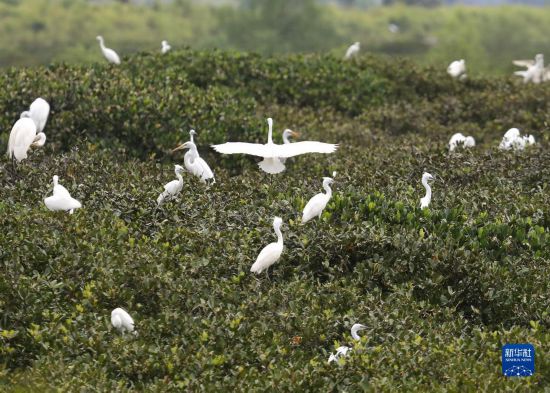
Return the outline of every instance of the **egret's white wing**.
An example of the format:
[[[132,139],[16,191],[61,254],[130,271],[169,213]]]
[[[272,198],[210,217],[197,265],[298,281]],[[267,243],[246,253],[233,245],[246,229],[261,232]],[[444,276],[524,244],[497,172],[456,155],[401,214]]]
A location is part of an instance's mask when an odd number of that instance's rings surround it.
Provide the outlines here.
[[[514,59],[513,64],[520,67],[530,67],[536,64],[534,60],[515,60]]]
[[[67,189],[63,186],[59,184],[57,184],[53,189],[53,195],[55,196],[59,195],[59,196],[63,195],[70,196],[70,194]]]
[[[37,133],[42,132],[45,127],[49,114],[50,110],[50,106],[43,98],[38,98],[30,105],[30,109],[31,117],[35,123],[37,128]]]
[[[216,151],[223,154],[245,154],[257,156],[262,157],[274,157],[273,152],[271,148],[264,144],[249,143],[241,142],[227,142],[227,143],[215,145],[212,145],[212,148]]]
[[[314,141],[302,141],[293,143],[281,145],[273,145],[273,149],[276,157],[286,158],[308,153],[326,153],[324,154],[333,153],[338,147],[338,145]]]
[[[212,171],[208,165],[201,157],[197,157],[195,160],[195,164],[199,169],[199,175],[197,176],[201,176],[204,179],[209,179],[214,177],[214,175]]]
[[[306,222],[315,217],[319,215],[325,208],[327,204],[329,199],[325,193],[319,193],[311,198],[305,206],[303,211],[302,222]]]
[[[276,243],[271,243],[264,247],[259,254],[255,262],[252,266],[250,271],[259,273],[266,269],[277,261],[280,257],[283,249],[280,244]]]
[[[179,180],[173,180],[165,185],[164,187],[165,191],[172,195],[173,195],[181,191]]]
[[[13,140],[9,141],[9,143],[12,142],[12,147],[13,154],[18,161],[27,158],[27,151],[34,140],[36,136],[36,126],[33,120],[29,118],[22,118],[17,121],[12,129],[11,133],[14,134]]]

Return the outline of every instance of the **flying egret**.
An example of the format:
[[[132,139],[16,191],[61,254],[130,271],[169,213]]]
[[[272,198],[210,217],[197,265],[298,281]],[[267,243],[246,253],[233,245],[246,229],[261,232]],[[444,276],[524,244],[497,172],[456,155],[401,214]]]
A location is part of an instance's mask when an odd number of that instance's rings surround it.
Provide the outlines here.
[[[459,60],[453,61],[448,67],[446,72],[454,78],[458,78],[462,79],[466,77],[466,67],[464,58]]]
[[[191,140],[180,145],[171,151],[173,152],[184,149],[190,149],[184,156],[184,164],[188,172],[200,178],[203,183],[204,183],[211,178],[214,184],[215,182],[214,174],[206,162],[200,157],[196,146]],[[190,130],[193,132],[195,130]]]
[[[322,213],[330,199],[332,195],[332,191],[330,185],[335,181],[329,177],[323,177],[323,187],[326,193],[322,193],[317,194],[311,198],[303,209],[302,224],[307,222],[316,216],[320,218]]]
[[[43,131],[45,127],[49,114],[50,110],[50,106],[47,101],[42,98],[36,98],[30,106],[29,111],[22,112],[20,116],[22,118],[31,118],[36,125],[37,131],[39,133]]]
[[[272,134],[272,128],[273,122],[271,118],[268,118],[268,140],[267,144],[248,143],[240,142],[230,142],[211,146],[216,151],[223,154],[245,154],[257,156],[264,158],[258,165],[264,171],[271,174],[279,173],[285,171],[285,166],[280,160],[280,158],[286,158],[308,153],[332,153],[336,150],[338,146],[334,144],[325,143],[314,141],[304,141],[293,143],[279,145],[273,143]]]
[[[102,36],[98,36],[95,38],[99,41],[101,50],[104,56],[107,60],[109,62],[117,65],[121,63],[120,58],[116,52],[112,49],[105,47],[104,42],[104,40]]]
[[[37,127],[35,123],[31,118],[24,117],[17,120],[10,133],[8,144],[7,154],[9,158],[13,157],[19,162],[27,158],[27,153],[30,148],[43,147],[46,141],[46,136],[43,132],[37,133]]]
[[[167,52],[171,50],[171,47],[166,40],[163,40],[161,43],[161,50],[162,54],[166,54]]]
[[[51,211],[67,211],[71,214],[73,214],[74,210],[82,207],[81,203],[77,200],[71,197],[71,196],[67,189],[58,183],[58,176],[54,174],[53,179],[53,195],[44,199],[44,202],[47,208]]]
[[[250,270],[251,272],[259,274],[263,271],[268,269],[272,265],[279,259],[282,253],[283,249],[283,237],[280,228],[282,224],[282,219],[279,217],[275,217],[273,223],[273,227],[275,232],[277,236],[277,242],[270,243],[262,249],[253,265]]]
[[[353,44],[348,48],[344,57],[345,60],[351,59],[351,58],[356,56],[358,53],[360,49],[360,42],[356,42]]]
[[[289,139],[289,137],[298,137],[300,134],[297,132],[293,131],[289,129],[285,129],[283,132],[282,138],[283,140],[283,144],[287,144],[291,143]],[[286,162],[287,158],[280,158],[280,160],[283,164]]]
[[[433,176],[430,174],[426,172],[424,172],[422,178],[422,185],[425,187],[426,191],[426,195],[422,198],[420,200],[420,205],[421,209],[427,208],[430,204],[432,195],[432,192],[431,187],[428,182],[429,180],[433,180]]]
[[[137,335],[137,331],[134,330],[134,321],[130,315],[122,308],[117,308],[112,311],[111,316],[111,322],[113,326],[117,330],[122,333],[129,332],[134,333],[132,334]]]
[[[456,148],[460,146],[465,147],[471,147],[475,146],[475,139],[471,136],[465,136],[461,133],[456,133],[454,134],[453,134],[449,142],[448,147],[450,152],[454,151]]]
[[[341,357],[343,356],[345,357],[352,350],[350,347],[346,346],[341,346],[336,349],[336,353],[330,355],[328,362],[329,363],[336,361]],[[359,331],[368,328],[364,325],[360,324],[354,324],[351,329],[351,334],[353,339],[357,341],[361,341],[361,337],[358,334]]]
[[[532,60],[517,60],[513,61],[514,65],[527,68],[523,71],[515,71],[513,75],[521,76],[524,83],[532,82],[536,84],[547,80],[547,74],[550,70],[545,69],[544,64],[544,58],[543,54],[537,54],[534,61]]]
[[[172,181],[168,183],[164,186],[164,190],[157,199],[157,203],[159,207],[167,198],[172,198],[178,195],[181,190],[182,190],[183,186],[183,179],[181,174],[185,169],[179,165],[175,165],[175,172],[177,179]]]
[[[518,150],[523,150],[527,146],[535,144],[535,138],[531,135],[527,135],[521,136],[519,129],[515,128],[510,128],[504,135],[499,147],[502,150],[511,150],[509,149]]]

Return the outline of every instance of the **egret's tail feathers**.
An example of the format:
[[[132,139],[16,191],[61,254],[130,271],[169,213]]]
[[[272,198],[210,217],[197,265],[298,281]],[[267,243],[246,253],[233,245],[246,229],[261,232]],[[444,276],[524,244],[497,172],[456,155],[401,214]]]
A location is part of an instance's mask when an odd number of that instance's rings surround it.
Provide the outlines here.
[[[260,274],[263,270],[262,266],[261,266],[255,262],[251,267],[250,272]]]
[[[157,205],[160,206],[165,200],[165,198],[169,195],[165,192],[164,192],[162,193],[161,193],[157,199]]]
[[[280,173],[284,171],[286,167],[285,166],[280,160],[279,158],[264,158],[264,160],[257,164],[264,171],[271,174],[276,174]]]

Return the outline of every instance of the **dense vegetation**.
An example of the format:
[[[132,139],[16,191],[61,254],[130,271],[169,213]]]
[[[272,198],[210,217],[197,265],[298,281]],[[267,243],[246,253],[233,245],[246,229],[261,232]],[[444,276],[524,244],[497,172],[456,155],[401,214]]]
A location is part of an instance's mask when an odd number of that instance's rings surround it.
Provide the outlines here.
[[[6,70],[0,77],[0,146],[6,146],[9,129],[22,110],[38,95],[52,103],[47,145],[12,171],[11,163],[2,159],[0,186],[0,389],[18,391],[139,390],[336,391],[530,391],[550,388],[550,315],[550,214],[548,133],[550,90],[546,85],[530,86],[509,78],[452,80],[442,71],[368,56],[347,64],[330,56],[262,57],[245,53],[185,51],[159,56],[141,54],[124,59],[121,67],[54,65],[46,68]],[[307,156],[291,159],[286,172],[271,179],[259,171],[253,158],[218,156],[207,145],[228,140],[266,141],[265,117],[274,117],[277,140],[286,126],[301,132],[303,138],[341,143],[339,151],[331,156]],[[188,175],[180,198],[158,209],[154,201],[183,157],[168,152],[195,127],[200,152],[213,168],[218,181],[209,189]],[[536,346],[536,376],[509,380],[500,375],[500,347],[507,342],[529,342]],[[284,218],[285,252],[268,276],[253,277],[248,271],[260,248],[274,239],[270,221],[276,214]],[[321,177],[337,171],[334,195],[321,219],[300,226],[300,212],[307,200],[321,189]],[[48,212],[41,201],[50,191],[54,173],[84,207],[73,215]],[[503,152],[496,149],[503,133],[513,125],[537,136],[537,145],[522,152]],[[339,364],[327,364],[328,354],[338,345],[352,342],[348,330],[356,321],[368,326],[362,341],[354,344],[353,354]],[[110,327],[110,311],[116,307],[125,307],[136,320],[139,336],[121,336]],[[451,155],[444,149],[450,135],[458,131],[477,137],[478,147]],[[423,212],[417,207],[424,192],[419,180],[424,169],[435,175],[433,206]]]
[[[157,5],[153,7],[140,7],[128,4],[93,4],[85,0],[60,1],[40,0],[25,1],[9,0],[0,2],[0,66],[49,64],[52,60],[73,63],[98,61],[100,54],[95,36],[102,33],[108,46],[125,55],[145,50],[160,50],[160,41],[166,39],[176,48],[191,47],[197,49],[214,48],[253,51],[264,54],[301,52],[330,52],[341,58],[346,47],[355,41],[361,41],[364,52],[402,56],[442,68],[457,58],[466,58],[469,74],[493,73],[508,74],[514,69],[511,60],[519,58],[533,58],[536,53],[546,53],[549,57],[550,15],[549,9],[514,6],[498,8],[458,7],[427,8],[398,6],[374,8],[365,11],[332,7],[320,7],[312,0],[245,0],[240,7],[210,7],[183,0],[176,1],[171,5]],[[390,23],[398,24],[400,31],[394,34],[387,30]]]

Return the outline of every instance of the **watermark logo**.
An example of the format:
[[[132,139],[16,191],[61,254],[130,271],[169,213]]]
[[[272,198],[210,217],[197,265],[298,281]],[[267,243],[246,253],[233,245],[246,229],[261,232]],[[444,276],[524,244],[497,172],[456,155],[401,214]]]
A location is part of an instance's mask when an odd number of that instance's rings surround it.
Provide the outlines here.
[[[507,344],[502,347],[502,371],[504,376],[511,377],[525,377],[532,376],[535,371],[535,349],[533,345],[529,344]]]

